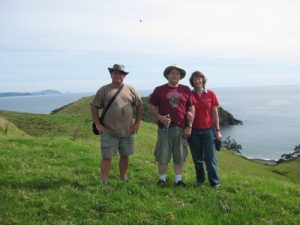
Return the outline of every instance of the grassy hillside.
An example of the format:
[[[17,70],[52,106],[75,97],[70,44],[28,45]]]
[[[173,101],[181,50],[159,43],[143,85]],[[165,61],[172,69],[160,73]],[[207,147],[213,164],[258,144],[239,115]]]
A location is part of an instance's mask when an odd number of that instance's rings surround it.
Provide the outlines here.
[[[84,97],[78,100],[60,108],[56,109],[51,112],[51,114],[89,114],[90,112],[90,104],[92,101],[94,96],[89,96],[91,97]],[[235,119],[233,115],[221,107],[219,107],[218,112],[219,110],[220,124],[222,126],[233,125],[237,125],[242,123],[242,121]],[[155,119],[151,116],[148,110],[148,106],[149,98],[147,97],[142,97],[142,101],[144,106],[143,121],[148,122],[156,123]]]
[[[88,115],[78,114],[70,114],[48,115],[43,114],[21,113],[13,112],[0,110],[0,117],[6,118],[11,123],[19,129],[30,135],[40,137],[45,137],[60,136],[71,137],[74,139],[80,138],[83,139],[87,139],[91,137],[90,126],[92,122],[92,118]],[[11,129],[8,129],[8,132],[11,132]]]
[[[57,114],[55,115],[76,114],[90,114],[90,104],[92,101],[94,97],[95,96],[91,96],[89,97],[85,97],[78,100],[60,108],[56,109],[51,112],[51,115]],[[148,101],[148,98],[142,97],[143,104],[144,106],[143,121],[156,123],[155,122],[155,121],[151,115],[149,114],[147,105]]]
[[[0,131],[0,224],[181,224],[203,224],[207,225],[226,224],[300,224],[300,218],[300,161],[297,160],[273,166],[265,165],[248,160],[223,150],[219,152],[217,156],[219,162],[222,185],[219,190],[211,189],[208,184],[200,187],[195,184],[195,176],[190,154],[185,167],[184,177],[188,188],[175,188],[173,184],[173,175],[170,164],[169,174],[170,182],[169,186],[163,189],[156,187],[157,173],[153,155],[153,150],[156,139],[156,126],[150,123],[142,123],[140,131],[136,136],[135,149],[135,155],[131,158],[128,182],[123,182],[118,179],[118,159],[114,158],[109,185],[103,187],[99,185],[99,145],[98,136],[94,136],[91,132],[90,127],[91,120],[88,115],[41,115],[0,111],[0,130],[4,130],[6,122],[13,126],[5,133]],[[73,135],[76,127],[78,131],[77,135]],[[26,136],[21,136],[25,133],[31,134]]]
[[[93,98],[93,96],[89,96],[91,97],[84,97],[80,99],[77,101],[71,103],[60,108],[56,109],[51,112],[51,114],[57,114],[55,113],[62,114],[85,114],[90,113],[90,103],[92,102]]]
[[[27,134],[23,131],[17,128],[14,124],[10,122],[6,119],[4,117],[0,116],[0,136],[14,135],[15,136],[27,136]]]

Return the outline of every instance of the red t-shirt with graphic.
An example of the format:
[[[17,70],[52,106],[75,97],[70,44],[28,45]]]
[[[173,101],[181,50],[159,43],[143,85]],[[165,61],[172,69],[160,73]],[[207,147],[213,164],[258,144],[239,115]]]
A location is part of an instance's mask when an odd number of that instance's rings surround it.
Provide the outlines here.
[[[219,106],[219,103],[215,93],[211,90],[207,90],[201,94],[201,98],[196,92],[193,91],[194,98],[196,99],[195,110],[195,117],[193,123],[193,128],[199,129],[210,128],[211,128],[213,124],[212,111],[213,106]]]
[[[166,84],[161,86],[156,87],[153,92],[150,96],[149,102],[153,105],[158,107],[158,111],[160,115],[165,115],[169,114],[171,118],[171,122],[170,126],[175,126],[184,127],[186,124],[186,116],[188,108],[189,107],[195,104],[195,100],[192,92],[188,86],[182,85],[179,84],[177,87],[171,87]],[[161,128],[163,125],[158,120],[158,124]]]

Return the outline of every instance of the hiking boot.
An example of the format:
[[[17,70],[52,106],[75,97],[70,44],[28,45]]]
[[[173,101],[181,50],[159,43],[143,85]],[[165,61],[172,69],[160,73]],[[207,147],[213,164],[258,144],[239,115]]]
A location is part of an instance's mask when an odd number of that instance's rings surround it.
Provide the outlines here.
[[[157,185],[161,187],[165,187],[167,183],[167,182],[161,179],[157,182]]]
[[[215,185],[211,186],[213,189],[219,189],[220,188],[220,184]]]
[[[176,187],[186,187],[186,184],[181,180],[176,183],[175,184]]]
[[[197,181],[196,185],[197,183],[197,186],[201,186],[199,187],[204,186],[204,182]]]

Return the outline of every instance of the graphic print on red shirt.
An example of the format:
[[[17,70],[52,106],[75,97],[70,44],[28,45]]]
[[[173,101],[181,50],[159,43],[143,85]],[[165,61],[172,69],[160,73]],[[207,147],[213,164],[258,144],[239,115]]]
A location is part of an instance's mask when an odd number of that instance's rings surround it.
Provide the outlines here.
[[[176,91],[178,90],[173,90],[175,91],[169,91],[171,92],[167,93],[167,97],[169,100],[169,104],[171,108],[176,108],[177,106],[178,104],[179,106],[180,100],[180,94]]]

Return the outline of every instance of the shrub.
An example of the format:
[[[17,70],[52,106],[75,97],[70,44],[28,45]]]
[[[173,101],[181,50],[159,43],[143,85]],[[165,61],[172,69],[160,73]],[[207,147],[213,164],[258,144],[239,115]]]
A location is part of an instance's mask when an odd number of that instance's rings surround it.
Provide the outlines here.
[[[223,142],[223,144],[224,148],[225,148],[236,153],[241,154],[242,145],[241,147],[241,145],[237,143],[235,139],[231,139],[229,135]]]

